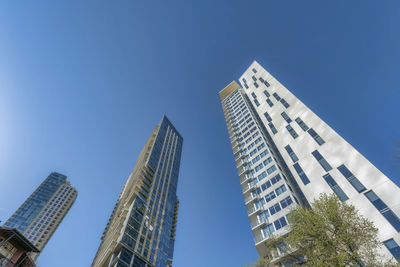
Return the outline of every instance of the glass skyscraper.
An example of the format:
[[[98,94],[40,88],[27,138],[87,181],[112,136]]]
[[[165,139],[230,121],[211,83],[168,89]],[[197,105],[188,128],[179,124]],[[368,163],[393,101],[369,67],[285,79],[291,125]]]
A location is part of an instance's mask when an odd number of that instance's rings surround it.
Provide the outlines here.
[[[181,136],[165,115],[160,124],[156,126],[141,153],[132,172],[122,190],[101,239],[101,243],[92,264],[95,267],[107,267],[111,266],[126,267],[163,267],[172,265],[177,217],[179,202],[176,194],[183,140]]]
[[[399,259],[400,229],[400,189],[340,136],[261,66],[254,61],[239,79],[241,85],[234,81],[219,93],[221,100],[239,176],[255,242],[256,247],[261,257],[269,257],[275,265],[290,264],[290,260],[285,260],[279,248],[268,249],[266,242],[272,234],[278,236],[287,234],[289,230],[287,216],[293,206],[309,207],[311,202],[322,193],[334,193],[342,200],[355,206],[363,216],[374,222],[379,231],[379,238],[382,243],[382,254]]]
[[[77,192],[75,188],[73,188],[67,180],[67,176],[60,174],[56,172],[52,172],[19,208],[8,220],[4,225],[5,227],[15,228],[31,241],[39,250],[43,249],[73,204],[77,196]],[[32,258],[36,259],[39,254],[35,254]]]

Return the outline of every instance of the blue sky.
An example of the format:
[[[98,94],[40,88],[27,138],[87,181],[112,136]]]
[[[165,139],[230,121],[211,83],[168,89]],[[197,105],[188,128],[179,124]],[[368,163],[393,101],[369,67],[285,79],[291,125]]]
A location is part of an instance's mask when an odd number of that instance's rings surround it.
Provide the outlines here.
[[[398,81],[400,70],[400,2],[395,0],[381,1],[191,1],[69,1],[1,2],[0,8],[0,132],[0,220],[6,220],[51,171],[57,171],[67,175],[79,193],[77,200],[38,260],[38,266],[89,266],[99,245],[101,235],[117,197],[152,129],[165,112],[185,139],[178,191],[180,206],[174,261],[174,267],[239,266],[252,261],[257,257],[236,171],[218,93],[227,84],[241,75],[252,61],[256,60],[384,173],[400,185],[400,163],[395,163],[396,141],[400,139],[399,110],[400,90]]]

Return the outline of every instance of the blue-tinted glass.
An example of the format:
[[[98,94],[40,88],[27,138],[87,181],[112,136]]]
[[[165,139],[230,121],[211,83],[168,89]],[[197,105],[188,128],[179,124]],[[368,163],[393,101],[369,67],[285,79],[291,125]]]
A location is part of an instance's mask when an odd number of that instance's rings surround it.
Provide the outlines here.
[[[267,90],[265,90],[263,91],[266,97],[270,97],[270,95]]]
[[[317,150],[316,150],[312,152],[312,154],[315,158],[318,161],[325,171],[328,171],[332,169],[332,168],[329,164],[322,156]]]
[[[291,148],[290,145],[287,145],[285,148],[287,152],[291,158],[294,163],[298,161],[298,159],[296,155]]]
[[[273,95],[278,102],[280,99],[281,99],[279,95],[275,92],[274,94],[273,92]]]
[[[342,165],[338,167],[338,169],[343,175],[352,185],[356,190],[360,193],[366,190],[366,189],[364,186],[344,165]]]
[[[290,123],[292,121],[288,115],[284,112],[282,112],[281,115],[285,120],[286,122]]]
[[[297,124],[301,127],[303,131],[307,131],[309,128],[300,118],[296,118],[295,120]]]
[[[339,198],[342,201],[346,201],[348,198],[346,194],[344,192],[339,186],[336,182],[330,175],[331,174],[327,174],[323,176],[323,177],[328,184],[334,192]]]
[[[385,241],[384,244],[386,247],[397,261],[398,260],[400,259],[400,248],[398,244],[392,239]]]
[[[298,135],[296,131],[289,125],[286,126],[286,127],[289,132],[294,139],[298,137]]]
[[[325,142],[312,128],[308,130],[308,132],[319,145],[321,145],[325,143]]]
[[[275,127],[271,121],[269,124],[268,124],[273,134],[276,134],[277,132],[276,128]]]
[[[392,210],[390,210],[388,206],[387,206],[372,190],[364,194],[370,201],[379,211],[389,222],[399,233],[400,231],[400,219],[396,216],[398,215],[394,214]]]
[[[308,178],[298,163],[295,163],[293,166],[301,179],[304,185],[306,185],[310,182]]]
[[[273,105],[272,101],[268,98],[266,101],[271,108]]]
[[[269,123],[270,121],[271,123],[272,119],[266,111],[264,114],[264,115]]]

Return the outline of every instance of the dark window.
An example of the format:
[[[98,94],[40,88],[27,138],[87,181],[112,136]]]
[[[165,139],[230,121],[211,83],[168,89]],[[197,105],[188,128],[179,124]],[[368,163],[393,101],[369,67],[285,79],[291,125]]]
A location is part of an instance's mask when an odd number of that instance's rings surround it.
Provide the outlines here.
[[[379,211],[389,222],[399,233],[400,231],[400,220],[397,216],[375,193],[372,190],[364,194],[370,201]]]
[[[366,190],[366,189],[362,183],[350,172],[346,166],[342,165],[338,167],[338,169],[342,174],[351,184],[356,190],[360,193]]]
[[[259,104],[260,105],[257,99],[254,99],[254,102],[258,108]]]
[[[321,145],[325,143],[325,142],[312,128],[308,130],[308,132],[319,145]]]
[[[279,95],[275,92],[274,94],[273,92],[273,95],[277,101],[281,101],[279,100],[281,99]]]
[[[398,244],[392,239],[385,241],[384,244],[386,247],[397,261],[398,260],[400,259],[400,248]]]
[[[254,76],[252,76],[253,81],[257,81],[256,77]]]
[[[294,163],[298,161],[298,158],[291,148],[290,145],[287,145],[285,148],[287,152],[293,161]]]
[[[271,216],[276,213],[280,211],[281,209],[280,205],[278,204],[280,203],[276,203],[276,204],[269,208],[269,209]]]
[[[271,85],[266,81],[264,81],[264,84],[268,87]]]
[[[257,97],[253,91],[251,94],[253,98],[256,98]]]
[[[289,108],[291,106],[285,101],[286,100],[282,98],[280,101],[283,105],[285,108]]]
[[[254,68],[251,70],[255,73],[257,73],[257,70]]]
[[[261,77],[259,77],[259,80],[263,83],[264,83],[264,79]]]
[[[283,227],[287,225],[287,221],[286,221],[285,217],[281,217],[281,218],[277,220],[274,223],[276,231],[277,230],[278,230]]]
[[[270,97],[270,95],[267,90],[264,90],[263,93],[267,96],[265,97]]]
[[[334,192],[339,198],[342,201],[346,201],[348,198],[346,194],[344,192],[335,181],[331,176],[330,174],[327,174],[323,176],[323,177],[328,184]]]
[[[325,171],[328,171],[332,169],[332,167],[330,165],[322,156],[317,150],[316,150],[312,152],[312,154],[315,158],[318,161]]]
[[[310,182],[308,178],[304,172],[303,170],[298,163],[295,163],[293,166],[301,179],[304,185],[306,185]]]
[[[264,114],[264,115],[268,121],[269,122],[273,121],[272,120],[272,119],[266,111]]]
[[[250,87],[246,84],[245,83],[245,88],[248,89]]]
[[[243,83],[247,83],[246,79],[244,78],[242,79]]]
[[[294,139],[298,137],[298,135],[294,129],[289,125],[286,126],[287,129]]]
[[[268,124],[273,134],[276,134],[277,132],[276,128],[275,127],[271,121],[269,124]]]
[[[255,82],[254,81],[254,86],[257,88],[260,86]]]
[[[297,124],[301,127],[303,131],[307,131],[309,128],[300,118],[296,118],[295,120]]]
[[[285,120],[286,122],[290,123],[292,121],[288,115],[284,112],[282,112],[281,115]]]
[[[266,101],[271,108],[273,105],[272,101],[268,98]]]

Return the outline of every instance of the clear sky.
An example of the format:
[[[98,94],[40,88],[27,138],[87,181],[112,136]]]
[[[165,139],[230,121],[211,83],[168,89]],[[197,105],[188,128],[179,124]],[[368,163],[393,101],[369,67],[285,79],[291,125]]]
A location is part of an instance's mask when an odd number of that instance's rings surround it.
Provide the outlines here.
[[[236,267],[255,260],[257,256],[234,162],[218,93],[227,84],[241,75],[252,61],[256,60],[384,173],[400,185],[400,163],[395,163],[396,141],[400,139],[399,107],[400,99],[400,2],[395,0],[379,1],[269,1],[265,0],[229,1],[100,1],[1,1],[0,13],[0,220],[6,220],[52,170],[64,173],[79,192],[76,202],[38,259],[38,267],[54,267],[89,266],[100,243],[100,238],[119,193],[151,131],[165,112],[185,139],[178,191],[180,206],[173,267]]]

